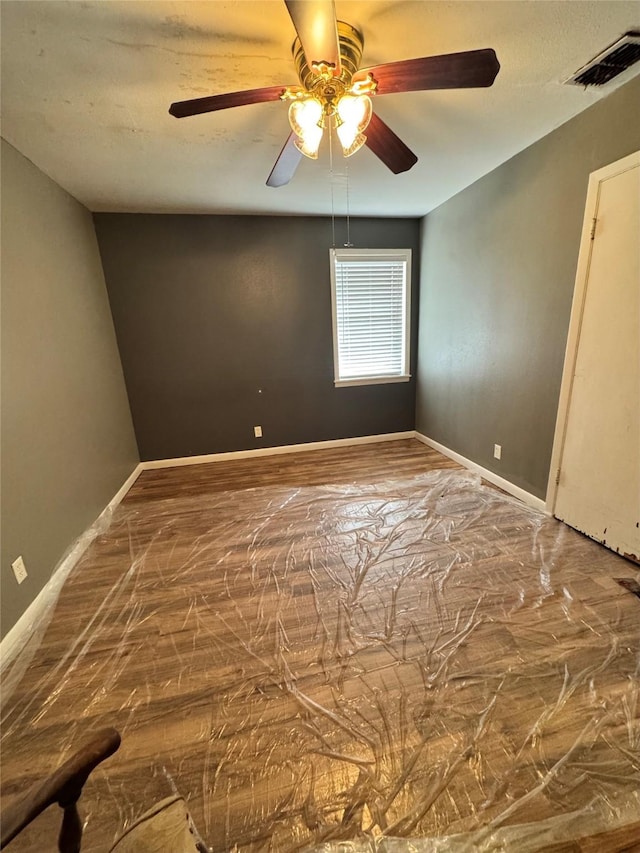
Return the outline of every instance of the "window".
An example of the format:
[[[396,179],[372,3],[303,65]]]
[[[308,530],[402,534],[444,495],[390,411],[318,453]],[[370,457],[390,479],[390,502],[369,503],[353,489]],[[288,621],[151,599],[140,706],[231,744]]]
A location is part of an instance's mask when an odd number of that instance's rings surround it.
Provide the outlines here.
[[[330,254],[331,265],[335,386],[409,381],[409,368],[410,294],[411,282],[411,250],[332,249]]]

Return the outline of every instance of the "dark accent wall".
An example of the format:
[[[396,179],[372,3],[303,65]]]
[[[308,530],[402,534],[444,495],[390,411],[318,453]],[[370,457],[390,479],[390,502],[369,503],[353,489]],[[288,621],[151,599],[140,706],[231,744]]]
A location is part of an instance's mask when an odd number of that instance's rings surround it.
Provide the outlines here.
[[[415,382],[334,388],[329,253],[332,242],[331,219],[304,217],[96,214],[94,218],[141,458],[151,460],[411,430],[415,420]],[[356,247],[379,248],[400,247],[413,249],[412,375],[416,365],[419,267],[419,219],[351,219],[351,241]],[[336,246],[346,242],[344,219],[336,223]],[[263,439],[254,439],[253,426],[262,425]]]
[[[422,222],[420,330],[416,428],[424,434],[542,498],[546,490],[589,173],[640,148],[640,78],[636,78],[495,170],[428,215]],[[502,444],[502,460],[493,459],[493,444]]]
[[[2,139],[2,484],[2,635],[10,629],[48,581],[58,561],[112,499],[139,461],[91,213]],[[10,565],[21,554],[29,575],[18,587]]]

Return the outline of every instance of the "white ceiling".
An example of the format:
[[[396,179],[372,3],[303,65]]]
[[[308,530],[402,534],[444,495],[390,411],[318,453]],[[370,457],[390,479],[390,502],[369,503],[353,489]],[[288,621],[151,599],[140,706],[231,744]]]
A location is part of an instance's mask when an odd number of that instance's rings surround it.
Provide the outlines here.
[[[92,211],[328,214],[348,210],[354,215],[422,215],[617,87],[609,85],[601,92],[563,85],[562,81],[624,32],[640,25],[640,5],[636,2],[597,0],[492,0],[422,1],[336,0],[337,16],[361,29],[365,38],[363,66],[413,57],[489,47],[495,48],[502,67],[493,88],[389,95],[375,99],[374,108],[420,158],[412,170],[396,177],[366,148],[347,160],[335,157],[332,179],[327,148],[317,162],[303,159],[292,182],[284,188],[270,189],[264,183],[289,131],[285,104],[272,102],[177,120],[167,113],[171,101],[243,89],[297,83],[290,50],[295,33],[282,0],[159,2],[155,0],[43,0],[2,0],[2,136]],[[630,69],[617,86],[633,75]]]

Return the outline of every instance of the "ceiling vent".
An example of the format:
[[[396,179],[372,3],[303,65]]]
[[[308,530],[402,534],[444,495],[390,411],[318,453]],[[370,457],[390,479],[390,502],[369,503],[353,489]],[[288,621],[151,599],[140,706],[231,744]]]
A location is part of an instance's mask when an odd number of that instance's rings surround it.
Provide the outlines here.
[[[640,62],[640,32],[633,31],[627,33],[585,65],[565,82],[569,84],[585,86],[600,86],[608,83],[634,64]]]

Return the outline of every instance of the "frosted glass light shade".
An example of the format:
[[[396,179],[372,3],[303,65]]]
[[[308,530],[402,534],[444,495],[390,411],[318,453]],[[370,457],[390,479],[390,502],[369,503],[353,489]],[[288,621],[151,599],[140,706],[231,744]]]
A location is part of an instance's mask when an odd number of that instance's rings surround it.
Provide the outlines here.
[[[312,159],[317,159],[318,151],[323,132],[323,105],[317,98],[306,98],[293,101],[289,108],[289,121],[292,129],[298,138],[295,142],[296,147],[306,156]]]
[[[337,107],[337,113],[340,122],[337,127],[337,132],[343,151],[344,156],[347,157],[356,152],[367,141],[363,133],[369,123],[372,113],[371,99],[365,95],[344,95],[339,101]]]

